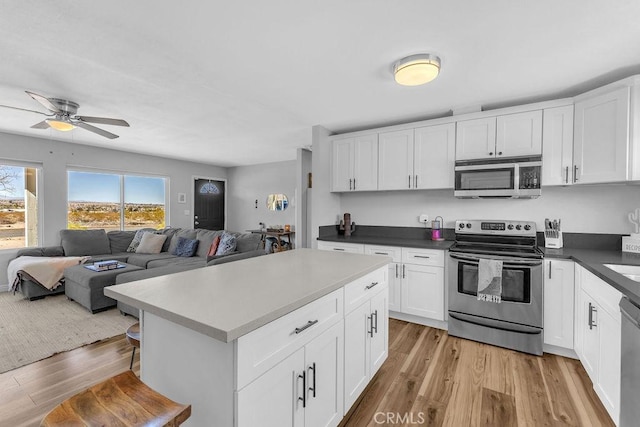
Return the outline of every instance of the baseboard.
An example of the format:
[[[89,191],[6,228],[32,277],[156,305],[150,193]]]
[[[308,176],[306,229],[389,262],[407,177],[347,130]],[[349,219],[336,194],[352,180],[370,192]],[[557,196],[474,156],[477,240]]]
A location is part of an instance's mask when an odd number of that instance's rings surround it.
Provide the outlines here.
[[[7,284],[3,284],[5,285],[0,285],[0,292],[8,292],[9,290],[9,285]]]
[[[447,321],[440,321],[409,314],[392,311],[389,311],[389,317],[392,318],[422,325],[444,330],[448,330]]]
[[[577,355],[574,350],[561,347],[547,344],[543,344],[543,352],[557,355],[569,358],[576,359],[580,359]]]

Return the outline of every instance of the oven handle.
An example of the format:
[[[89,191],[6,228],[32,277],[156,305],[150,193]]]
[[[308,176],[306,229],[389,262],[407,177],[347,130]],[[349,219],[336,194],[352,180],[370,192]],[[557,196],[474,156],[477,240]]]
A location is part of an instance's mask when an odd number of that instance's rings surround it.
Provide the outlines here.
[[[481,318],[474,316],[461,313],[456,313],[449,311],[449,316],[459,321],[474,324],[481,326],[507,331],[533,335],[542,333],[542,329],[540,328],[517,324],[512,324],[506,325],[506,322],[485,318]]]
[[[457,253],[450,253],[449,254],[452,258],[460,260],[475,262],[479,262],[479,259],[490,259],[501,260],[508,264],[514,265],[535,266],[542,265],[543,260],[525,260],[495,256],[489,256],[485,257],[465,255],[461,255]]]

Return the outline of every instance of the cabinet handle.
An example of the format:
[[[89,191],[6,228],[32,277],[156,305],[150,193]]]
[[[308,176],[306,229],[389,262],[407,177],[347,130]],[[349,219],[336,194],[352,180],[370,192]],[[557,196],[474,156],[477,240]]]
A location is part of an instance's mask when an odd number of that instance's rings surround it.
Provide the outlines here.
[[[309,387],[308,390],[313,392],[312,397],[316,398],[316,363],[314,362],[308,369],[308,370],[312,370],[313,376],[312,374],[313,387]]]
[[[388,255],[388,253],[382,252],[374,252],[374,254],[381,255]]]
[[[403,263],[402,270],[402,278],[405,278],[406,267]]]
[[[498,151],[498,155],[502,155],[502,154],[501,150],[499,153]]]
[[[576,165],[574,165],[574,182],[577,182],[578,180],[577,176],[578,166]]]
[[[590,303],[589,304],[589,313],[588,318],[589,330],[593,329],[593,327],[597,327],[597,323],[594,320],[594,315],[593,317],[594,311],[597,315],[597,308]]]
[[[414,188],[417,188],[418,186],[418,175],[415,175],[414,180]]]
[[[343,248],[333,248],[334,251],[345,251],[345,249]]]
[[[549,261],[549,269],[548,278],[550,279],[552,278],[551,265],[551,261]]]
[[[356,190],[356,180],[357,179],[353,178],[353,190]]]
[[[306,388],[307,390],[306,383],[306,371],[303,371],[303,373],[298,375],[298,378],[302,378],[303,385],[302,390],[303,390],[302,397],[298,397],[299,402],[301,399],[303,408],[306,408]]]
[[[568,177],[569,169],[568,165],[565,169],[565,183],[569,184]]]
[[[398,264],[395,264],[395,277],[398,278]]]
[[[378,312],[376,309],[372,315],[372,317],[375,317],[375,326],[372,326],[372,331],[375,331],[376,335],[378,332]]]
[[[373,337],[373,313],[371,316],[367,316],[367,320],[369,321],[370,330],[366,332],[371,336],[369,337]]]
[[[317,319],[313,321],[308,321],[304,326],[295,328],[294,333],[297,334],[298,334],[309,328],[319,322],[318,321]]]
[[[380,282],[372,282],[370,285],[366,286],[365,285],[365,290],[368,290],[376,286]]]
[[[408,178],[408,188],[411,188],[411,175],[409,175]]]
[[[494,153],[493,152],[489,152],[489,155],[492,156],[493,156]]]
[[[349,179],[349,190],[352,190],[352,179]]]
[[[429,256],[424,256],[418,255],[414,255],[414,258],[417,258],[428,259],[431,257]]]

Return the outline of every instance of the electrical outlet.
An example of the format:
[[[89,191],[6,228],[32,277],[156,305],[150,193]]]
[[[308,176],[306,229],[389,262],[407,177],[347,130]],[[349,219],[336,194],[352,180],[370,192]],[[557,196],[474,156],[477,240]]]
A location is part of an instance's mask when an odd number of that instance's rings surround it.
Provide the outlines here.
[[[429,220],[429,218],[427,214],[421,214],[419,217],[419,222],[422,223],[427,223]]]

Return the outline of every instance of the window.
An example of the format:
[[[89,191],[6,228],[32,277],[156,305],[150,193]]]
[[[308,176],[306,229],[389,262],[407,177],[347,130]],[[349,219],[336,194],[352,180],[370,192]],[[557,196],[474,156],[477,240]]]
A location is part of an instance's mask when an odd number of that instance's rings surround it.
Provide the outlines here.
[[[68,171],[68,212],[67,227],[71,229],[90,229],[101,228],[108,231],[115,230],[133,230],[141,228],[165,228],[165,178],[157,177],[124,175],[109,173],[77,171]]]
[[[38,168],[7,164],[0,164],[0,249],[19,248],[27,246],[38,246],[39,227],[38,190]]]

